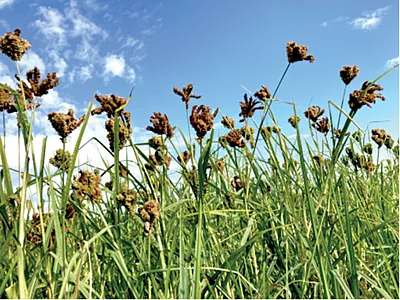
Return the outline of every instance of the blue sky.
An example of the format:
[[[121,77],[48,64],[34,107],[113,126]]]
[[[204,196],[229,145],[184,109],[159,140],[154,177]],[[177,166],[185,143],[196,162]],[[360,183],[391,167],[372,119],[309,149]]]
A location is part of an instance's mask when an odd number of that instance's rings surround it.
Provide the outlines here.
[[[277,95],[278,100],[296,102],[298,112],[302,113],[310,105],[319,105],[326,109],[328,99],[340,104],[344,86],[338,74],[343,65],[358,65],[361,74],[349,85],[348,92],[359,89],[365,80],[374,80],[399,58],[399,13],[398,1],[260,1],[135,1],[99,0],[59,1],[0,0],[0,28],[3,33],[19,28],[32,45],[21,63],[21,69],[26,70],[37,66],[46,73],[56,71],[60,77],[60,86],[43,99],[43,113],[39,115],[38,129],[52,135],[45,116],[48,111],[65,111],[71,106],[81,114],[95,93],[127,96],[132,86],[136,86],[129,108],[136,133],[145,135],[144,129],[149,124],[149,118],[155,110],[167,114],[172,125],[186,128],[184,103],[172,92],[173,85],[181,88],[189,83],[194,84],[194,93],[203,96],[198,100],[192,100],[192,104],[206,104],[239,121],[239,103],[247,89],[254,92],[263,84],[273,91],[287,64],[285,45],[290,40],[308,46],[310,54],[315,56],[315,63],[299,62],[292,65]],[[382,94],[388,99],[384,102],[380,101],[371,108],[363,107],[355,120],[364,128],[372,121],[390,121],[380,124],[371,124],[370,128],[384,128],[395,137],[399,137],[399,77],[397,69],[379,82],[384,88]],[[273,109],[280,126],[287,135],[294,133],[287,121],[292,112],[292,106],[274,102]],[[0,82],[11,83],[15,68],[5,55],[0,57]],[[348,94],[344,102],[347,110]],[[96,126],[105,126],[99,121]]]

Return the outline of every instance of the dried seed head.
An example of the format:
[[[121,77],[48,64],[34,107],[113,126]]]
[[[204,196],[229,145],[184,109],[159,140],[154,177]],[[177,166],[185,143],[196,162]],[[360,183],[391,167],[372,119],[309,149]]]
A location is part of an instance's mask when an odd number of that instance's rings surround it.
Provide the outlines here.
[[[342,130],[340,129],[334,129],[334,133],[337,138],[341,138],[340,137],[342,133]],[[351,135],[350,134],[350,132],[348,132],[344,135],[347,136]]]
[[[344,66],[340,71],[340,76],[342,80],[345,84],[346,85],[350,84],[353,79],[358,76],[359,70],[360,69],[356,66]]]
[[[174,133],[168,119],[167,115],[164,114],[164,116],[160,113],[154,112],[154,116],[150,116],[150,122],[154,125],[152,126],[147,126],[146,130],[151,131],[155,133],[160,135],[165,134],[168,138],[172,138],[174,135]]]
[[[66,220],[70,220],[74,219],[77,214],[78,214],[73,205],[69,202],[68,202],[66,206],[65,218]]]
[[[301,45],[297,45],[296,42],[288,42],[286,47],[288,62],[292,63],[305,60],[310,62],[311,64],[314,60],[314,56],[310,55],[307,55],[308,47]]]
[[[25,53],[31,46],[27,40],[21,38],[20,35],[21,31],[19,29],[15,29],[14,33],[9,32],[3,35],[0,39],[0,50],[11,59],[14,61],[20,61],[22,57]]]
[[[150,235],[155,221],[156,221],[159,216],[160,204],[157,202],[153,200],[149,200],[141,207],[139,207],[138,211],[143,221],[145,221],[145,230],[146,234]]]
[[[97,109],[92,110],[91,115],[100,114],[106,111],[108,118],[110,118],[114,117],[114,112],[119,109],[118,114],[119,115],[123,114],[124,110],[120,108],[123,107],[127,104],[127,99],[117,96],[113,94],[109,95],[101,95],[95,94],[95,99],[100,103],[101,107],[95,108]]]
[[[258,100],[254,100],[251,96],[249,100],[247,94],[244,94],[244,102],[240,102],[241,112],[239,115],[240,116],[243,118],[239,121],[242,122],[243,122],[249,118],[253,117],[254,114],[256,110],[260,110],[264,108],[261,106],[256,106],[261,102]]]
[[[244,139],[250,142],[251,147],[254,147],[255,140],[254,137],[254,128],[250,126],[243,126],[243,127],[239,129]]]
[[[128,210],[131,215],[134,215],[135,213],[135,204],[137,201],[137,194],[135,190],[131,189],[129,189],[125,186],[124,186],[121,191],[121,193],[116,196],[118,202]]]
[[[221,123],[225,128],[229,129],[233,129],[235,126],[235,122],[232,118],[225,116],[222,119]]]
[[[372,129],[372,140],[377,144],[379,148],[384,144],[385,144],[385,140],[387,139],[387,134],[385,130],[383,129]]]
[[[163,146],[163,138],[160,136],[155,136],[151,137],[148,141],[148,145],[152,148],[156,150],[159,148]]]
[[[365,162],[364,162],[362,166],[367,172],[368,176],[370,176],[372,172],[373,172],[375,168],[375,164],[373,162],[367,161]]]
[[[217,159],[215,162],[217,169],[222,173],[224,170],[225,164],[223,159]]]
[[[185,151],[181,153],[182,154],[178,156],[177,159],[181,164],[185,164],[185,166],[188,162],[191,156],[191,153],[187,150],[185,150]]]
[[[168,156],[168,150],[164,148],[160,148],[158,149],[157,149],[154,156],[157,162],[156,166],[157,165],[162,166],[160,165],[165,165],[168,170],[169,168],[169,166],[172,159],[172,157]]]
[[[198,106],[194,105],[192,109],[192,112],[190,118],[190,123],[196,132],[196,134],[199,139],[203,139],[209,130],[210,131],[213,127],[213,121],[216,116],[218,113],[218,109],[216,109],[213,114],[210,111],[210,107],[207,107],[203,105]]]
[[[231,147],[235,147],[244,148],[246,144],[244,140],[242,139],[243,137],[242,133],[239,131],[241,130],[233,129],[224,137],[226,137],[226,141],[229,145]]]
[[[266,86],[262,85],[262,89],[258,90],[254,95],[256,97],[260,100],[264,102],[271,99],[271,94]]]
[[[239,176],[234,176],[234,178],[231,182],[232,187],[237,191],[235,192],[237,192],[243,188],[243,183],[241,181]]]
[[[361,141],[362,134],[361,131],[357,131],[353,133],[352,136],[356,141],[360,143]]]
[[[70,134],[77,128],[81,125],[84,120],[84,116],[81,116],[77,121],[74,115],[73,109],[69,109],[67,114],[63,113],[58,113],[52,112],[48,114],[48,118],[53,128],[56,130],[62,141],[65,141],[66,137]]]
[[[300,121],[300,117],[298,116],[294,116],[293,114],[288,120],[288,121],[294,129],[295,128],[296,128]]]
[[[320,121],[313,123],[312,126],[318,131],[322,133],[327,134],[329,132],[330,128],[329,122],[327,117],[320,119]]]
[[[15,105],[14,107],[15,102],[11,93],[7,90],[0,87],[0,111],[6,111],[9,113],[17,112],[16,111]]]
[[[47,92],[52,89],[57,86],[58,86],[59,82],[59,78],[57,76],[56,72],[51,73],[53,74],[48,73],[46,78],[40,82],[41,72],[36,66],[34,69],[28,71],[26,74],[27,79],[31,86],[29,86],[22,80],[22,88],[21,86],[20,79],[17,75],[15,76],[18,82],[20,89],[24,88],[24,93],[27,100],[33,100],[35,96],[40,97],[49,93]],[[19,90],[19,93],[22,94],[22,90]]]
[[[363,149],[364,152],[370,155],[373,153],[373,147],[372,143],[369,143],[365,144],[365,145]]]
[[[100,186],[101,178],[97,170],[93,172],[87,171],[79,171],[79,177],[74,176],[74,181],[72,184],[73,193],[71,194],[71,198],[75,200],[83,201],[85,196],[95,203],[99,203],[102,198]]]
[[[349,97],[350,98],[348,102],[351,109],[353,110],[357,110],[361,108],[362,106],[366,105],[372,108],[371,104],[376,103],[376,98],[383,100],[381,101],[385,101],[385,97],[381,94],[375,93],[377,91],[382,91],[383,89],[380,85],[376,84],[371,84],[370,82],[366,81],[365,81],[362,86],[361,90],[356,90],[351,93]]]
[[[314,122],[316,122],[320,116],[322,116],[325,111],[326,110],[322,109],[318,106],[313,106],[307,109],[304,113],[305,117],[309,119]]]
[[[118,117],[119,123],[119,135],[118,133],[119,141],[119,150],[121,150],[125,145],[129,137],[132,133],[133,132],[131,127],[130,126],[130,113],[125,111],[124,114],[126,122],[123,121],[122,117]],[[105,127],[108,133],[107,134],[107,139],[109,140],[110,148],[113,152],[114,150],[114,137],[115,139],[114,130],[114,126],[115,118],[111,118],[105,121]]]
[[[192,84],[188,84],[185,88],[184,86],[182,91],[175,87],[173,89],[174,93],[181,97],[182,101],[185,102],[186,108],[187,110],[189,106],[189,100],[192,98],[198,99],[202,97],[197,95],[191,94],[191,93],[193,89],[193,85]]]
[[[272,126],[268,126],[261,128],[261,134],[265,140],[270,138],[272,133],[274,133],[279,134],[279,133],[281,130],[278,126],[274,125]]]
[[[67,173],[70,167],[71,159],[71,155],[69,151],[63,151],[63,149],[59,149],[56,151],[56,155],[49,160],[50,164],[51,164],[60,170],[62,170]]]
[[[320,154],[316,155],[315,155],[312,157],[315,162],[316,160],[316,162],[318,165],[319,166],[323,165],[325,161],[324,157]]]

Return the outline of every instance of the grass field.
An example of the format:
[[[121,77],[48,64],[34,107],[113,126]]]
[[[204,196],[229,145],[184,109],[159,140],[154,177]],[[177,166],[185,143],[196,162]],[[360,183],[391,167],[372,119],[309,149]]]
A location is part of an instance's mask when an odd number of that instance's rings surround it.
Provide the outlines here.
[[[146,144],[152,151],[146,151],[132,139],[130,113],[125,109],[131,97],[96,95],[89,105],[85,116],[75,117],[73,111],[49,113],[49,120],[65,145],[52,157],[46,156],[46,138],[40,153],[34,153],[35,135],[33,123],[35,111],[40,109],[40,97],[59,84],[55,72],[42,81],[38,68],[20,75],[18,62],[30,45],[16,32],[4,35],[0,41],[1,51],[16,62],[20,89],[14,90],[4,84],[0,85],[0,110],[10,118],[18,117],[21,146],[19,170],[10,169],[5,151],[6,137],[0,137],[1,174],[0,195],[0,297],[5,298],[321,298],[399,298],[399,144],[383,128],[366,132],[357,126],[357,112],[383,99],[379,78],[389,75],[397,66],[352,92],[346,92],[358,73],[358,67],[345,66],[340,72],[344,90],[342,103],[327,102],[325,108],[311,107],[305,112],[297,111],[293,103],[293,115],[288,117],[296,138],[290,138],[280,130],[271,108],[277,103],[280,84],[297,62],[314,60],[305,47],[292,42],[287,44],[288,65],[277,88],[272,93],[264,86],[253,95],[245,95],[238,109],[242,121],[239,125],[221,112],[202,105],[192,105],[191,98],[199,99],[192,85],[172,90],[185,105],[189,135],[171,126],[167,115],[155,113],[148,128],[155,135]],[[110,145],[100,145],[114,157],[113,165],[91,166],[77,163],[88,119],[107,113],[105,128]],[[75,130],[81,132],[72,153],[65,150],[69,134]],[[217,137],[212,125],[221,118],[227,134]],[[310,138],[303,139],[298,122],[308,123]],[[168,170],[172,160],[180,165],[178,177]],[[174,143],[173,136],[180,136],[184,143],[184,149]],[[28,191],[32,191],[36,199],[28,199]],[[129,153],[129,159],[120,159],[124,153]],[[139,170],[141,176],[133,176],[133,170]],[[267,119],[275,126],[264,126]]]

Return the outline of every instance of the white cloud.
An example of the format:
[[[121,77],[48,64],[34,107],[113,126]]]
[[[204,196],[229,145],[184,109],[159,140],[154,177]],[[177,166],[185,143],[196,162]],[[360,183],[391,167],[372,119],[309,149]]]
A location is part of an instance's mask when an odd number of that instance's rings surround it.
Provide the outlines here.
[[[49,90],[48,94],[45,95],[41,97],[41,107],[40,105],[41,110],[49,111],[52,110],[56,109],[58,111],[65,112],[69,109],[71,109],[76,110],[76,106],[68,101],[68,100],[62,98],[56,90],[52,89],[53,90]]]
[[[393,58],[388,60],[386,63],[386,68],[390,68],[395,66],[395,65],[400,63],[400,59],[398,56],[397,58]]]
[[[94,71],[94,66],[91,64],[89,64],[89,65],[81,67],[78,76],[79,79],[82,83],[92,78],[93,77],[92,74]]]
[[[123,46],[121,47],[135,47],[135,50],[139,50],[143,49],[144,45],[143,41],[140,40],[130,36],[128,36]]]
[[[40,33],[43,34],[46,39],[52,42],[51,46],[58,48],[65,46],[67,44],[67,40],[66,36],[68,28],[65,21],[65,18],[61,12],[56,9],[52,8],[47,8],[42,6],[38,8],[38,13],[44,20],[36,20],[33,24],[34,27],[38,28]]]
[[[80,13],[76,2],[71,0],[70,6],[66,11],[66,16],[72,23],[73,28],[70,34],[74,37],[80,37],[90,38],[96,35],[102,36],[105,40],[108,37],[107,33],[93,22],[88,19]]]
[[[9,69],[6,65],[1,62],[0,63],[0,83],[5,84],[16,90],[17,86],[14,79],[8,74],[10,74],[10,70]]]
[[[4,28],[8,28],[9,26],[8,22],[3,19],[1,19],[0,22],[0,26],[2,26]]]
[[[0,0],[0,9],[2,9],[6,7],[7,6],[11,6],[14,2],[14,0]]]
[[[63,77],[65,74],[65,72],[68,67],[68,65],[64,59],[57,54],[57,52],[53,51],[51,51],[49,55],[50,57],[53,61],[53,65],[58,76],[59,77]]]
[[[87,40],[86,39],[82,39],[81,43],[78,45],[75,53],[74,58],[82,61],[89,62],[94,62],[99,61],[99,50],[98,45],[93,44]]]
[[[364,12],[362,17],[357,18],[349,22],[351,26],[355,29],[367,30],[371,30],[377,27],[381,22],[383,17],[387,12],[390,8],[390,6],[385,6],[387,7],[379,8],[371,12]]]
[[[125,60],[122,56],[118,56],[113,54],[108,56],[105,59],[105,67],[104,65],[105,70],[104,71],[105,75],[111,74],[113,78],[117,76],[121,77],[124,75],[125,69]]]
[[[29,70],[34,69],[32,68],[37,67],[41,72],[41,74],[45,74],[45,69],[46,71],[45,65],[42,59],[36,53],[32,51],[29,51],[25,53],[25,54],[22,58],[19,64],[21,68],[21,76],[25,78],[25,73]]]
[[[328,23],[325,21],[323,22],[322,22],[320,26],[323,27],[327,27]]]

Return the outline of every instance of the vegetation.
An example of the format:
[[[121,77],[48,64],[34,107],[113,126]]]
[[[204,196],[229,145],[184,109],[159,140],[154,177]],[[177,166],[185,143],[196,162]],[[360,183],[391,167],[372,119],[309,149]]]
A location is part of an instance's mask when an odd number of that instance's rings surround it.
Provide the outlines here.
[[[264,86],[253,95],[245,95],[240,107],[241,126],[236,127],[233,119],[202,105],[190,106],[190,100],[201,96],[192,94],[193,85],[172,89],[185,103],[189,133],[186,137],[179,129],[172,127],[166,115],[155,112],[147,129],[155,134],[147,143],[151,150],[149,156],[131,138],[132,131],[129,112],[125,110],[130,99],[111,95],[94,95],[100,106],[94,109],[92,100],[85,116],[76,118],[73,111],[51,113],[47,117],[65,145],[52,158],[46,157],[46,138],[41,153],[34,153],[33,121],[36,109],[40,109],[40,97],[59,84],[55,72],[41,81],[37,67],[26,74],[28,83],[23,80],[18,68],[18,61],[30,46],[17,30],[3,36],[0,41],[0,50],[17,63],[19,89],[15,90],[4,84],[0,85],[0,110],[17,116],[24,150],[19,154],[23,164],[20,170],[9,169],[4,145],[6,137],[0,137],[1,174],[0,203],[0,296],[11,298],[382,298],[399,298],[399,146],[384,129],[372,129],[372,144],[368,134],[357,125],[355,118],[359,110],[374,104],[383,88],[375,82],[395,68],[349,94],[348,109],[344,104],[346,89],[359,72],[357,67],[345,66],[340,73],[345,89],[341,105],[329,102],[326,110],[313,106],[303,113],[296,112],[296,104],[288,121],[294,128],[295,140],[289,138],[280,130],[271,109],[282,81],[292,64],[305,60],[313,63],[314,57],[307,54],[308,49],[293,42],[287,44],[288,66],[273,94]],[[88,119],[102,113],[107,114],[106,129],[110,145],[102,145],[114,158],[114,165],[95,166],[79,165],[77,160]],[[81,132],[72,154],[65,150],[68,137],[75,129]],[[214,133],[214,120],[221,116],[227,134],[218,138]],[[300,133],[298,122],[308,122],[311,138],[306,141]],[[172,177],[168,169],[172,160],[180,164],[179,178]],[[179,132],[185,143],[185,150],[177,146],[172,137]],[[126,150],[133,154],[129,160],[120,160],[120,154]],[[35,200],[27,200],[27,190],[34,190]],[[18,185],[12,179],[15,171],[22,179]],[[141,171],[141,177],[131,175],[134,169]],[[255,113],[261,113],[261,121],[257,123]],[[339,113],[338,121],[332,117],[334,111]],[[57,170],[51,173],[48,161]],[[274,126],[264,126],[267,118]],[[379,154],[384,151],[387,158],[382,159]]]

